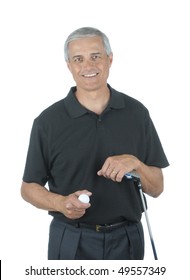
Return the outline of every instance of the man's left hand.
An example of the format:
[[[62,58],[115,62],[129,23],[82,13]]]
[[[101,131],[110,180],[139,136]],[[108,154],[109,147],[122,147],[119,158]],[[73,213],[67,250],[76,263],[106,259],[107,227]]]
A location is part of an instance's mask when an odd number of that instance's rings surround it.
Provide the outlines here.
[[[99,176],[103,176],[116,182],[121,182],[125,174],[134,170],[138,168],[140,162],[136,157],[132,155],[125,154],[123,155],[119,155],[108,157],[105,161],[102,167],[97,173]]]

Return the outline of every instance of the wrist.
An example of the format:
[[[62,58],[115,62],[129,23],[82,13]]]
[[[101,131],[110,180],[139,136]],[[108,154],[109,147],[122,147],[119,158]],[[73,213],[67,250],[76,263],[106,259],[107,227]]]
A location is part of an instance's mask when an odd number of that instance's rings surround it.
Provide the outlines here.
[[[138,159],[136,157],[136,161],[135,168],[134,170],[138,173],[141,173],[143,168],[143,164],[144,166],[143,162],[142,162]]]
[[[54,210],[52,211],[58,212],[62,212],[63,206],[63,205],[65,198],[63,195],[58,194],[54,194],[52,198],[52,205]]]

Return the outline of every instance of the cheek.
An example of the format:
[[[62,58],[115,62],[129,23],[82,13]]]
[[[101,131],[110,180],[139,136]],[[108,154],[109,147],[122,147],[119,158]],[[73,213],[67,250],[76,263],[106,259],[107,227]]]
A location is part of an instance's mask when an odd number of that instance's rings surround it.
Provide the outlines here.
[[[80,70],[75,67],[71,67],[70,65],[69,69],[70,71],[74,78],[75,77],[76,77],[79,71]]]
[[[75,73],[77,73],[79,67],[76,66],[78,65],[74,65],[71,63],[67,63],[67,66],[69,70],[72,74]]]
[[[69,64],[71,63],[67,63],[67,67],[71,73],[73,71],[71,70],[72,68],[73,67]]]
[[[104,67],[102,67],[102,70],[103,76],[108,76],[110,67],[109,65],[104,65]]]

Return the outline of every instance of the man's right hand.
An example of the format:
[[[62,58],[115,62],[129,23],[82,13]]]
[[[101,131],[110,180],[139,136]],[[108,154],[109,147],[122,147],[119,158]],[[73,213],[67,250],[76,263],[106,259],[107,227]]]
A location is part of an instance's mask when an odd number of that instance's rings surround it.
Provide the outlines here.
[[[67,218],[72,219],[77,219],[82,217],[86,212],[86,210],[92,205],[89,203],[84,203],[82,202],[78,199],[79,195],[84,194],[88,194],[86,195],[90,196],[93,194],[87,190],[81,190],[83,191],[78,191],[67,196],[60,196],[56,198],[57,200],[57,210],[65,215]]]
[[[81,190],[71,194],[67,196],[64,196],[59,194],[53,193],[49,191],[44,187],[36,183],[31,183],[23,182],[21,188],[21,194],[23,198],[23,199],[40,209],[43,209],[49,211],[53,211],[60,212],[67,217],[71,219],[77,219],[81,217],[85,214],[86,210],[92,205],[89,203],[83,203],[78,199],[79,195],[84,194],[86,194],[90,196],[93,194],[87,190]]]

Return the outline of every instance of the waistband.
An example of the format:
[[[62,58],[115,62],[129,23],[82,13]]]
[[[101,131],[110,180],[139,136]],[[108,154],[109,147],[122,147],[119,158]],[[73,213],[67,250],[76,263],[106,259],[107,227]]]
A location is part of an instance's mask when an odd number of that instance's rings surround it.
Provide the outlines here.
[[[119,228],[121,228],[125,226],[128,226],[133,224],[135,223],[127,221],[123,221],[121,222],[110,224],[95,224],[97,225],[83,223],[79,222],[70,222],[72,223],[65,222],[65,224],[67,224],[76,228],[82,228],[91,229],[97,232],[110,232]]]

